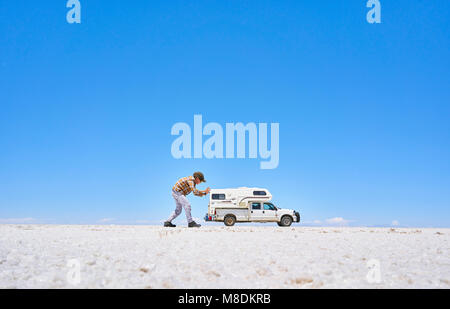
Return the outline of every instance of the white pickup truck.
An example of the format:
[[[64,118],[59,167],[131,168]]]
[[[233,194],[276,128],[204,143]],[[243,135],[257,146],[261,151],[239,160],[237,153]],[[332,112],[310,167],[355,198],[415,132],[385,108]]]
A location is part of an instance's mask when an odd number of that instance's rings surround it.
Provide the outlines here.
[[[276,206],[271,202],[272,196],[267,189],[259,188],[252,188],[242,187],[234,189],[212,189],[210,193],[210,201],[208,207],[208,212],[205,217],[205,221],[223,222],[227,226],[232,226],[237,222],[277,222],[279,226],[289,226],[294,222],[300,222],[300,216],[299,212],[289,209],[283,209]]]

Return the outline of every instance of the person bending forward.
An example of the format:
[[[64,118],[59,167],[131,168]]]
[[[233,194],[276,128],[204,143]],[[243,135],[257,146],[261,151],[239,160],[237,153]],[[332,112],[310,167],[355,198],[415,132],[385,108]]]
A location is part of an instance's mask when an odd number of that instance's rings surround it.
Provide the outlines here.
[[[192,192],[195,195],[201,197],[207,195],[210,191],[209,187],[203,191],[196,189],[196,185],[200,184],[201,182],[205,182],[204,175],[200,172],[196,172],[191,176],[183,177],[176,182],[172,189],[172,195],[174,199],[176,204],[176,208],[172,214],[164,224],[165,227],[174,227],[176,226],[170,222],[181,214],[183,207],[185,211],[188,224],[188,227],[200,227],[201,225],[196,223],[192,218],[191,213],[191,207],[189,202],[186,196]]]

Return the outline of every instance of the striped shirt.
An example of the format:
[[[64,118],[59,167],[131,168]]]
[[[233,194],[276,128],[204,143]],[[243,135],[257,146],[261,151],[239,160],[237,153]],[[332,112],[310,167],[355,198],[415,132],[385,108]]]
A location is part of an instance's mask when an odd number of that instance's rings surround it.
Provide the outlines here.
[[[201,196],[206,195],[195,188],[196,185],[194,181],[194,177],[193,176],[189,176],[179,179],[177,182],[173,187],[173,191],[180,192],[185,196],[193,192],[193,194],[197,196]]]

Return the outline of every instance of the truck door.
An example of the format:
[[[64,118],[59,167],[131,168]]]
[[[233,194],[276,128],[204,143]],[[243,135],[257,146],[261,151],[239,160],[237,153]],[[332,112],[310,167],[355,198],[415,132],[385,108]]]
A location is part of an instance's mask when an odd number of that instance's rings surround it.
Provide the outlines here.
[[[253,221],[264,221],[264,211],[260,202],[250,202],[250,220]]]
[[[265,221],[277,221],[277,210],[275,206],[273,204],[269,203],[264,203],[263,208],[263,213]]]

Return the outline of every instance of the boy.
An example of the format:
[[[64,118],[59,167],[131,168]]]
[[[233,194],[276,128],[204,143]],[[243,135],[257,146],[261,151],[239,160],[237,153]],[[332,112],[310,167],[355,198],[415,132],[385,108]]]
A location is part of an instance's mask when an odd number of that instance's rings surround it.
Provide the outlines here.
[[[210,190],[209,186],[206,190],[202,191],[196,189],[196,185],[200,184],[201,182],[205,182],[204,175],[200,172],[196,172],[191,176],[190,176],[179,179],[172,189],[172,195],[174,199],[176,204],[176,208],[175,210],[166,222],[164,222],[164,227],[175,227],[176,225],[172,224],[171,221],[181,214],[183,208],[185,209],[186,217],[187,217],[188,227],[200,227],[201,225],[192,220],[191,213],[191,207],[189,202],[186,196],[192,192],[195,195],[200,197],[209,194]]]

